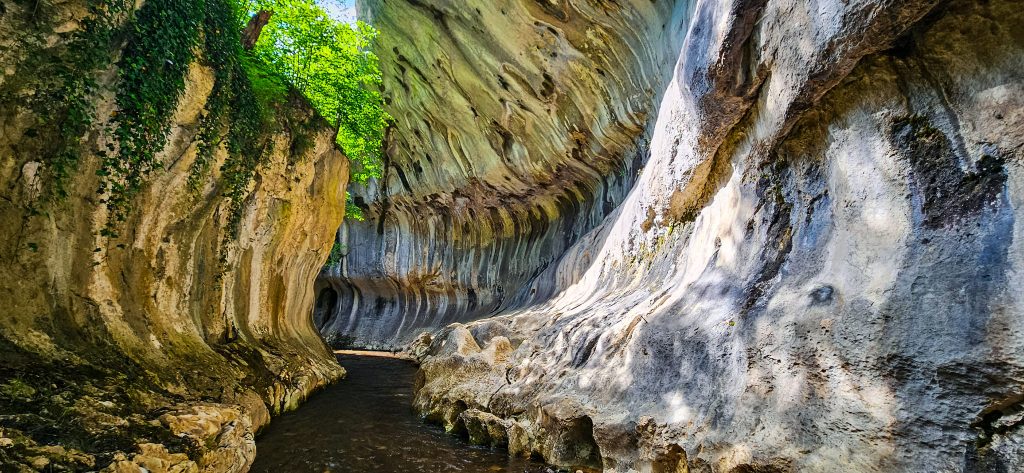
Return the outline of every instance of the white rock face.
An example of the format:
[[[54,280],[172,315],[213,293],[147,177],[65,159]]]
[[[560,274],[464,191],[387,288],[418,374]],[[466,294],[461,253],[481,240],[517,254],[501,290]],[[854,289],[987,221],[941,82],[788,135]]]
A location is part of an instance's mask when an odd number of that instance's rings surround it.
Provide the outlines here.
[[[544,2],[369,1],[362,2],[361,13],[381,31],[378,46],[389,109],[398,121],[388,145],[389,166],[382,181],[353,191],[357,202],[366,202],[367,222],[347,222],[340,235],[348,253],[342,265],[320,278],[319,324],[327,338],[350,339],[362,346],[392,347],[411,342],[420,331],[487,316],[534,299],[546,299],[558,291],[556,286],[530,288],[526,285],[623,201],[646,157],[651,125],[683,39],[679,27],[687,12],[683,2],[583,2],[573,5]]]
[[[513,454],[536,454],[561,467],[615,471],[1015,471],[1024,465],[1020,419],[1024,365],[1024,306],[1021,299],[1022,232],[1024,117],[1024,14],[1013,1],[759,1],[683,2],[682,52],[663,98],[643,171],[623,202],[526,285],[545,292],[487,319],[441,330],[423,360],[417,408],[452,429],[469,428],[478,443],[507,443]],[[413,248],[370,237],[391,262],[426,257],[449,241],[398,231],[395,238],[420,242]],[[567,11],[589,8],[590,2],[564,2]],[[441,274],[467,267],[437,262]],[[422,298],[398,291],[396,297],[414,301]],[[482,438],[502,425],[505,434]],[[432,305],[424,316],[442,313]]]

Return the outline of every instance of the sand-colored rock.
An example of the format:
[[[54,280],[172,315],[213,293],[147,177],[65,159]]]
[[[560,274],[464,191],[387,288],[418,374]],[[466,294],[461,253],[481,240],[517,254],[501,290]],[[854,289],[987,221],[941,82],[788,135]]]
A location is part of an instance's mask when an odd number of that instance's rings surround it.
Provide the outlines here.
[[[4,1],[0,21],[0,56],[11,71],[0,85],[0,295],[5,302],[0,331],[0,377],[21,376],[39,392],[24,399],[2,398],[0,408],[16,410],[4,425],[20,431],[52,421],[68,438],[81,435],[113,442],[104,453],[120,449],[124,459],[110,468],[138,465],[153,471],[245,471],[255,457],[253,434],[275,414],[296,407],[309,393],[344,374],[311,322],[312,283],[327,256],[343,216],[348,163],[334,143],[334,130],[295,94],[271,111],[270,148],[245,194],[238,236],[226,233],[230,203],[224,196],[222,166],[229,155],[222,144],[195,192],[186,184],[196,155],[196,133],[214,83],[213,69],[201,58],[191,63],[165,146],[157,156],[163,167],[150,174],[114,238],[100,235],[108,217],[97,193],[99,154],[112,137],[103,129],[115,111],[116,67],[96,73],[95,116],[68,184],[68,197],[51,200],[53,183],[44,180],[53,158],[44,152],[56,138],[28,101],[52,69],[77,65],[57,63],[88,3],[76,0],[43,5],[34,18],[27,4]],[[18,412],[52,405],[56,413],[68,405],[69,424],[48,412]],[[32,439],[21,439],[12,449],[29,457]],[[197,441],[194,449],[185,448],[189,439]],[[108,466],[96,460],[95,470]]]

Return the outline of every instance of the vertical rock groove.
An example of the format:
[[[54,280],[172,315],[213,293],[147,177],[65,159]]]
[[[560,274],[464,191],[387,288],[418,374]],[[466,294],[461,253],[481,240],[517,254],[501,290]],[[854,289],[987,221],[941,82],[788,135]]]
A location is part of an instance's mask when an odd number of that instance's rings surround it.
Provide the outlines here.
[[[779,1],[667,2],[510,1],[456,9],[448,1],[363,1],[364,13],[379,24],[390,55],[386,87],[399,124],[390,147],[391,177],[360,190],[372,222],[347,226],[341,237],[353,251],[341,266],[317,282],[337,289],[340,301],[322,329],[371,346],[399,346],[426,328],[434,334],[415,341],[422,363],[415,404],[428,418],[449,425],[471,426],[477,442],[507,443],[511,454],[540,456],[561,466],[626,471],[831,471],[840,464],[852,471],[1005,471],[1023,463],[1018,403],[1024,372],[1024,311],[1019,296],[1024,78],[1024,19],[1013,1]],[[568,449],[564,438],[583,439]]]
[[[347,222],[340,235],[348,253],[342,265],[322,275],[317,287],[332,287],[342,297],[320,330],[329,340],[375,347],[395,347],[412,340],[420,331],[439,328],[456,321],[467,321],[549,296],[573,280],[571,276],[531,287],[527,286],[625,198],[646,158],[651,127],[680,45],[686,2],[566,2],[559,7],[543,2],[483,2],[469,6],[454,1],[361,2],[361,14],[383,32],[374,49],[380,53],[388,108],[398,121],[388,148],[389,164],[384,179],[353,191],[367,207],[368,222]]]
[[[268,112],[264,132],[266,155],[243,157],[260,163],[236,205],[227,196],[229,139],[218,139],[210,151],[208,172],[195,180],[190,170],[200,158],[201,132],[218,76],[210,58],[198,57],[186,64],[180,96],[171,112],[165,146],[157,150],[155,169],[128,202],[127,220],[117,225],[117,235],[108,234],[107,194],[97,194],[101,164],[118,147],[112,132],[121,62],[109,58],[101,70],[68,51],[82,35],[97,34],[86,26],[97,15],[136,16],[135,3],[70,1],[66,2],[0,2],[0,186],[0,295],[4,300],[0,330],[0,470],[98,471],[110,465],[114,471],[137,471],[159,465],[171,471],[246,471],[255,457],[254,435],[274,414],[294,408],[314,390],[345,375],[310,320],[314,279],[325,260],[343,216],[348,163],[335,144],[335,130],[294,92]],[[51,144],[60,142],[59,128],[78,117],[69,111],[53,118],[34,106],[54,82],[68,78],[94,82],[79,97],[88,120],[75,137],[78,162],[69,168],[63,196],[54,197],[56,157]],[[127,42],[119,35],[100,37],[92,54],[120,56]],[[68,106],[57,99],[44,106]],[[128,166],[142,166],[133,154]],[[215,18],[228,25],[234,18]]]

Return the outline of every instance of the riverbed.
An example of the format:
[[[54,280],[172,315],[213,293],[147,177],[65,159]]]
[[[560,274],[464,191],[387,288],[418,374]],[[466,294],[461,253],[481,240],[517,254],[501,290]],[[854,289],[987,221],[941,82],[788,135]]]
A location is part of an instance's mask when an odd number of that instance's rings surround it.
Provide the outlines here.
[[[463,440],[445,433],[440,427],[424,423],[411,409],[412,392],[416,366],[409,361],[378,357],[339,355],[339,362],[349,371],[346,378],[311,397],[304,405],[294,412],[277,417],[257,439],[257,458],[251,471],[259,473],[323,472],[430,473],[462,472],[475,473],[536,473],[548,470],[542,464],[519,458],[510,458],[505,451],[471,446]]]

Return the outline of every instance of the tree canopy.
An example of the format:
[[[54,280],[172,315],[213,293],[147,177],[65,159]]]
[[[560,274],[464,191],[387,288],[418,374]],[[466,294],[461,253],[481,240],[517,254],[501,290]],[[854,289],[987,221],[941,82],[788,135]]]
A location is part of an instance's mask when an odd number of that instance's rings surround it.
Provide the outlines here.
[[[352,177],[357,183],[380,176],[382,171],[382,149],[385,129],[392,119],[383,108],[383,100],[379,91],[381,76],[378,58],[368,50],[369,42],[378,34],[372,27],[360,21],[353,25],[332,18],[322,5],[313,0],[240,0],[245,22],[253,14],[262,10],[274,12],[252,51],[257,64],[249,66],[254,82],[284,80],[302,92],[322,116],[339,129],[337,142],[354,163]]]

